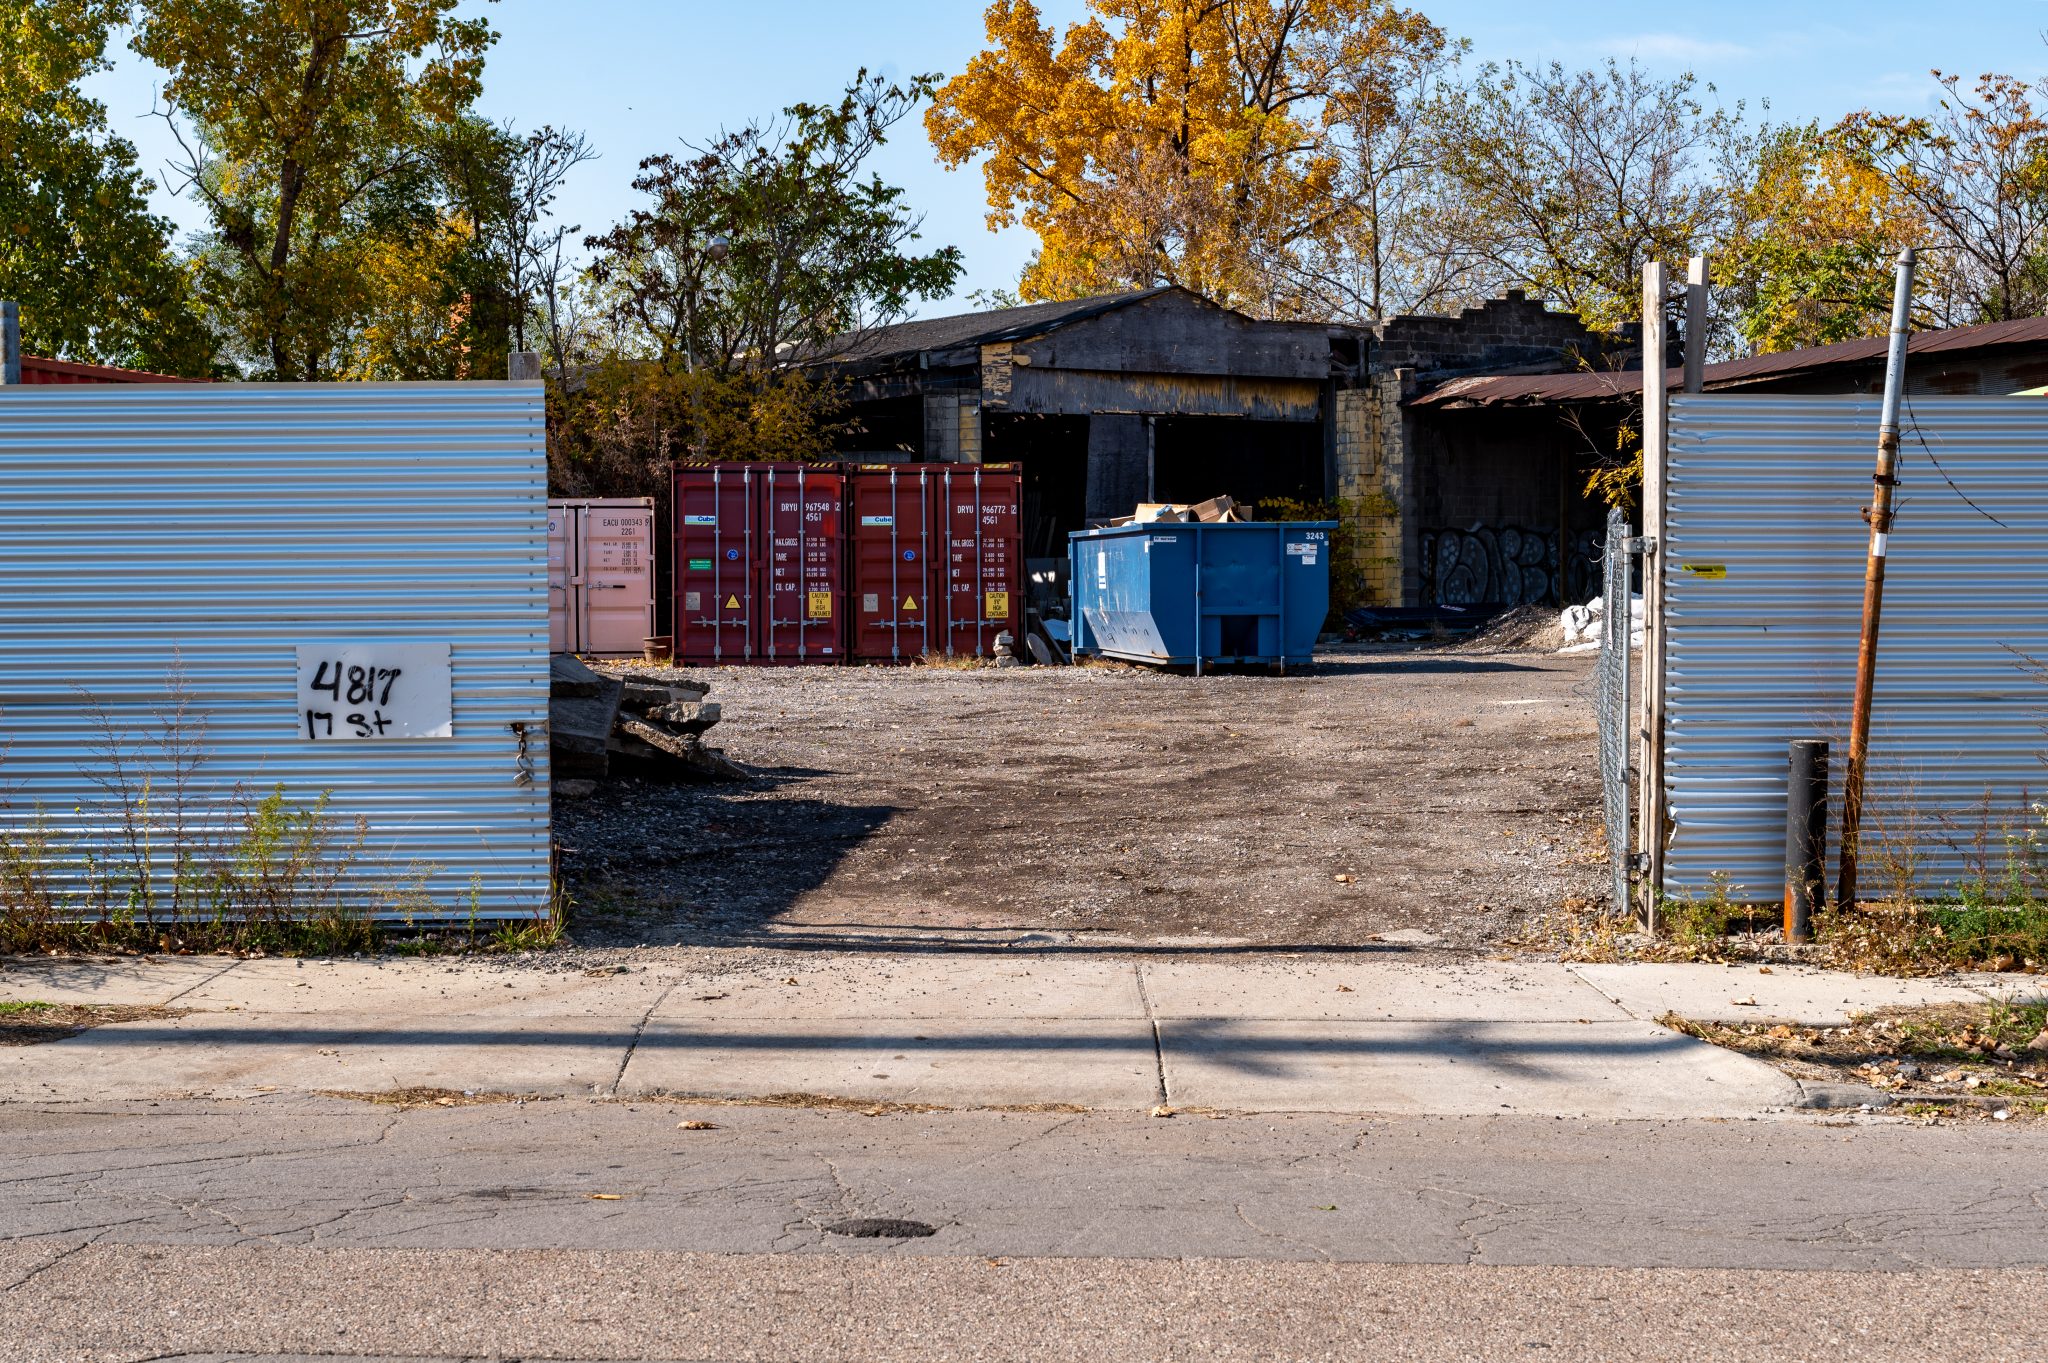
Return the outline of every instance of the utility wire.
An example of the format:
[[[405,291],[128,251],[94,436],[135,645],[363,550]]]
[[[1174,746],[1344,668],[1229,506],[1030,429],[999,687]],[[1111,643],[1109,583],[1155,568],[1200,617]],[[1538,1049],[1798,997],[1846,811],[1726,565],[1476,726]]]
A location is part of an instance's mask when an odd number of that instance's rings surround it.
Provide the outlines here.
[[[1905,404],[1913,435],[1937,471],[1950,488],[1963,502],[1992,523],[2006,529],[2012,528],[1986,510],[1967,495],[1947,472],[1926,439],[1924,433],[1918,423],[1917,416],[1908,397]]]

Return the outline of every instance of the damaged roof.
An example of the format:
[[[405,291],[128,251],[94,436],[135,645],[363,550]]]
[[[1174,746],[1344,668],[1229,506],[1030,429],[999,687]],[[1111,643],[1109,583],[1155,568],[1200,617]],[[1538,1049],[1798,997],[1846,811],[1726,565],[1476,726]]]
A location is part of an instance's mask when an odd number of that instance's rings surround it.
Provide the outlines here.
[[[1448,408],[1564,404],[1607,400],[1642,393],[1642,370],[1539,375],[1479,376],[1455,379],[1409,401],[1411,407]],[[1881,336],[1810,348],[1706,365],[1704,376],[1706,389],[1728,389],[1816,370],[1881,362],[1887,355],[1889,338]],[[1973,352],[2003,347],[2048,345],[2048,317],[1914,333],[1909,339],[1910,356]],[[1674,366],[1665,371],[1666,388],[1676,390],[1683,386],[1683,370]]]
[[[839,363],[876,360],[1020,339],[1033,336],[1175,291],[1176,285],[904,322],[855,335],[832,338],[819,344],[802,363]]]

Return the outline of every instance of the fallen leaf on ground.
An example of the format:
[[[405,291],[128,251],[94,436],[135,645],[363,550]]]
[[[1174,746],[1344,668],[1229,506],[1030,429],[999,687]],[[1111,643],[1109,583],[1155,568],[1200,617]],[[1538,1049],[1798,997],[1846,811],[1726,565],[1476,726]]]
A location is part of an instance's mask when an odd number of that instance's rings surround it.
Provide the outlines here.
[[[622,1195],[605,1193],[595,1193],[587,1195],[589,1200],[613,1201],[622,1200]]]
[[[708,1121],[692,1119],[678,1123],[678,1129],[683,1130],[697,1131],[718,1129],[716,1124]]]
[[[1765,975],[1770,975],[1775,973],[1769,965],[1759,966],[1759,973]]]
[[[1758,1001],[1754,995],[1730,1000],[1731,1005],[1738,1006],[1758,1006]]]
[[[1168,1104],[1159,1104],[1152,1108],[1150,1115],[1156,1118],[1170,1118],[1177,1115],[1177,1110]]]
[[[1349,986],[1339,985],[1336,992],[1356,992]]]

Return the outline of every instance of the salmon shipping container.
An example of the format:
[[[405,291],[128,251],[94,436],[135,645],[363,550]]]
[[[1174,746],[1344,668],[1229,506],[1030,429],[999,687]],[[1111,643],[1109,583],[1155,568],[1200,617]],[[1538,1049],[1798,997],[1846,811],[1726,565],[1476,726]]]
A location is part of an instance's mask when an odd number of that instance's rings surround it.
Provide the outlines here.
[[[845,578],[845,475],[835,466],[727,463],[678,469],[674,491],[675,655],[680,661],[706,663],[831,664],[846,658],[846,624],[842,601]]]
[[[1021,472],[1015,464],[924,466],[930,478],[932,499],[931,522],[943,545],[943,591],[932,651],[954,656],[991,656],[997,636],[1007,631],[1015,639],[1021,635],[1022,611],[1021,588]]]
[[[653,633],[653,500],[643,499],[551,500],[548,511],[549,627],[551,651],[605,657],[640,656],[646,638]]]

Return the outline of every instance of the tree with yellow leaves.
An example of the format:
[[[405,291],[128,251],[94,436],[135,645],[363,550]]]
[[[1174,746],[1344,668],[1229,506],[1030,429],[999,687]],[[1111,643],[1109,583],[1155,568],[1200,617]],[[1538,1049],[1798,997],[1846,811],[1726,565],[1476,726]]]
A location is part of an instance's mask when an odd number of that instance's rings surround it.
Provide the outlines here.
[[[1057,36],[1030,0],[995,0],[985,15],[989,47],[937,91],[925,125],[942,162],[955,168],[982,158],[992,228],[1021,223],[1038,235],[1039,249],[1018,290],[1027,299],[1061,298],[1170,283],[1192,288],[1226,304],[1271,316],[1329,309],[1329,291],[1314,286],[1359,227],[1358,160],[1347,154],[1360,138],[1412,113],[1415,77],[1456,47],[1427,18],[1382,0],[1090,0],[1090,17]]]
[[[1811,124],[1774,127],[1760,140],[1752,167],[1732,185],[1734,227],[1716,258],[1716,273],[1743,339],[1759,352],[1776,352],[1882,334],[1889,326],[1892,292],[1891,261],[1902,247],[1925,240],[1926,222],[1892,179],[1846,141],[1840,131]],[[1924,281],[1932,281],[1943,263],[1929,260]]]

